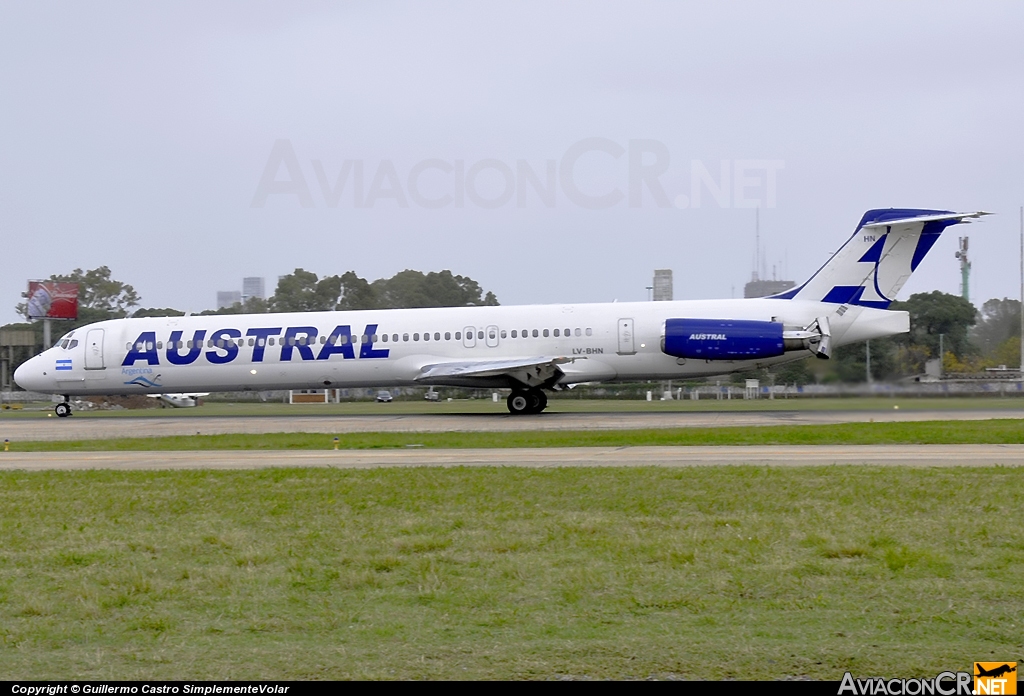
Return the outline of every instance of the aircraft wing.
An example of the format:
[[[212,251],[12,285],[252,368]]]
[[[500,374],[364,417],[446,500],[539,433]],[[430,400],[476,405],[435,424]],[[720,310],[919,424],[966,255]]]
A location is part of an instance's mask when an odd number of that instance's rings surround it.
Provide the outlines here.
[[[508,376],[528,386],[537,386],[549,382],[553,376],[560,374],[559,365],[573,362],[576,358],[560,356],[540,356],[534,357],[492,360],[456,361],[424,365],[415,380],[425,382],[448,378],[479,378]]]

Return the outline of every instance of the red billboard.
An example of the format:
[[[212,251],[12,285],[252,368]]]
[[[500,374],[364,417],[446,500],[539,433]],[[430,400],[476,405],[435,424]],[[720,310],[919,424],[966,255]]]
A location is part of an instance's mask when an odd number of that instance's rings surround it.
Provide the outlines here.
[[[46,281],[29,281],[28,292],[27,313],[30,319],[46,318],[75,320],[78,316],[78,296],[79,286],[75,283],[70,283]]]

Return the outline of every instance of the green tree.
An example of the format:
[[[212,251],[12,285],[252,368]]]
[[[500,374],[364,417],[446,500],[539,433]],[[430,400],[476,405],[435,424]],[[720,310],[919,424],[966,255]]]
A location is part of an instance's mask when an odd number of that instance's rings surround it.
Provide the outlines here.
[[[491,291],[484,295],[478,282],[466,276],[454,275],[449,271],[424,273],[407,269],[388,279],[381,279],[373,282],[371,287],[375,292],[379,306],[383,308],[478,306],[483,305],[498,305],[498,300]]]
[[[183,311],[171,308],[141,308],[134,311],[131,316],[134,318],[157,317],[178,317],[182,316],[186,313]]]
[[[814,383],[815,381],[814,375],[810,368],[810,362],[813,358],[805,358],[796,361],[773,367],[769,371],[774,377],[774,383],[780,385],[793,385],[791,384],[804,385]]]
[[[969,342],[969,330],[976,322],[976,310],[971,303],[959,296],[937,291],[912,295],[906,302],[893,302],[889,309],[909,311],[910,317],[910,332],[903,339],[904,345],[924,347],[930,356],[938,356],[939,352],[940,335],[944,336],[943,342],[945,351],[951,352],[961,360],[975,352],[975,347]]]
[[[836,348],[829,363],[830,370],[839,381],[851,383],[865,382],[867,378],[867,342],[860,342]],[[891,337],[870,340],[871,374],[873,380],[885,380],[901,376],[897,358],[897,346]]]
[[[337,276],[328,276],[321,279],[314,273],[297,267],[294,272],[280,278],[275,292],[269,303],[271,310],[275,312],[293,312],[326,311],[335,309],[341,296],[341,278]]]
[[[978,321],[971,333],[972,340],[982,355],[987,358],[994,357],[994,353],[1000,350],[1004,343],[1012,337],[1019,337],[1021,330],[1021,307],[1020,300],[1004,298],[1002,299],[991,299],[985,302],[980,311]]]
[[[471,305],[498,305],[498,300],[492,292],[483,293],[478,283],[470,278],[453,274],[448,270],[426,273],[407,269],[390,278],[368,282],[351,270],[339,276],[318,277],[315,273],[299,269],[280,279],[276,292],[268,303],[273,312],[349,310],[466,306]]]
[[[342,295],[335,309],[340,310],[362,310],[379,308],[379,301],[372,284],[356,275],[354,271],[348,271],[341,276],[341,283]]]

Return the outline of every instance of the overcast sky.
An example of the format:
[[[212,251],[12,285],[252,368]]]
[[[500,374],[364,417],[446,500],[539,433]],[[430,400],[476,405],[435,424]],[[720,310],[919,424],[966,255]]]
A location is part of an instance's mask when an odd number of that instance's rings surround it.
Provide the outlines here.
[[[505,304],[645,300],[654,268],[674,269],[676,299],[741,296],[753,269],[755,207],[759,207],[767,271],[802,282],[848,237],[865,210],[882,206],[996,211],[981,223],[950,228],[902,292],[959,291],[957,235],[970,234],[973,301],[1019,294],[1019,208],[1024,198],[1024,3],[997,3],[355,3],[3,3],[0,15],[0,324],[17,320],[14,310],[27,279],[104,265],[139,291],[144,305],[197,311],[215,306],[216,290],[240,290],[242,276],[264,276],[271,291],[278,276],[299,267],[324,275],[352,270],[371,280],[408,268],[469,274]]]

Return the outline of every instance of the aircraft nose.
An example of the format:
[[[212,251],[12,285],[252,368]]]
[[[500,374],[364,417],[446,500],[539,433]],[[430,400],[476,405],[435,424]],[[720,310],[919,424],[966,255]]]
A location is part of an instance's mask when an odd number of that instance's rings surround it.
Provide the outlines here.
[[[13,376],[14,380],[18,386],[28,391],[44,391],[46,380],[42,373],[38,357],[33,357],[18,367]]]

